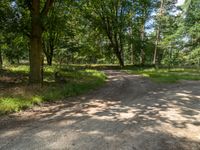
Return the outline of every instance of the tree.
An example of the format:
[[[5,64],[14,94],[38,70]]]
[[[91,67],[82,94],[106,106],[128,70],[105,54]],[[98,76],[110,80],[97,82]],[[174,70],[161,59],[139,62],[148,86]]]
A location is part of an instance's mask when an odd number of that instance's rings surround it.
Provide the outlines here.
[[[5,31],[8,31],[6,30],[7,22],[7,17],[8,19],[11,13],[10,9],[9,8],[9,2],[5,0],[4,1],[0,1],[0,71],[3,67],[3,59],[2,55],[3,55],[2,45],[3,45],[5,41],[4,40]]]
[[[86,9],[84,10],[86,15],[85,17],[92,23],[93,28],[97,28],[100,32],[104,34],[109,41],[112,49],[117,58],[119,62],[120,66],[124,67],[124,60],[123,55],[124,51],[125,39],[125,34],[127,30],[127,19],[126,19],[129,12],[130,7],[127,7],[131,4],[127,1],[118,0],[116,1],[111,0],[107,1],[103,0],[104,1],[94,0],[96,1],[87,2],[86,5]]]
[[[141,10],[141,15],[139,19],[140,21],[140,43],[141,41],[140,48],[140,62],[143,66],[145,63],[145,46],[144,48],[145,42],[145,24],[149,16],[151,11],[150,12],[151,8],[150,10],[151,6],[150,8],[151,4],[151,1],[149,0],[143,0],[145,1],[140,1],[140,6],[142,7]]]
[[[1,49],[0,51],[0,71],[3,67],[3,61]]]
[[[30,72],[29,79],[30,83],[41,83],[42,81],[42,63],[43,59],[42,52],[42,35],[44,31],[45,26],[44,25],[42,22],[47,16],[48,13],[53,4],[54,0],[46,0],[44,5],[42,9],[41,10],[42,2],[41,0],[32,0],[31,2],[27,2],[28,7],[29,6],[31,21],[31,26],[30,45],[30,51],[29,55],[30,65]]]
[[[1,33],[0,34],[0,71],[3,67],[3,60],[2,51],[3,53],[2,49],[3,41],[3,37]]]
[[[177,41],[180,37],[177,36],[179,31],[177,31],[178,27],[178,22],[179,20],[177,16],[176,18],[176,14],[178,10],[178,8],[174,5],[176,4],[176,0],[161,0],[157,3],[159,7],[157,8],[156,9],[157,15],[156,13],[155,20],[155,24],[154,22],[155,30],[155,39],[153,59],[152,64],[156,65],[160,64],[161,58],[158,57],[163,56],[162,52],[165,50],[165,51],[169,50],[169,47],[171,47],[171,42],[176,39],[176,44],[177,42]],[[166,53],[164,54],[170,54],[168,53],[164,52]],[[175,32],[176,31],[178,32]],[[163,44],[164,43],[166,44]]]
[[[61,2],[54,3],[52,8],[45,19],[45,30],[43,34],[42,40],[43,46],[43,50],[46,57],[47,63],[48,65],[52,65],[52,63],[55,49],[60,47],[61,42],[60,42],[64,35],[68,33],[65,32],[67,28],[66,22],[67,24],[68,19],[66,16],[70,15],[67,13],[62,13],[64,12],[68,12],[66,5],[67,7],[68,5],[68,3],[63,1],[64,2],[59,1]],[[63,40],[62,42],[64,42]]]
[[[153,60],[153,64],[156,65],[158,61],[158,57],[157,59],[158,55],[158,51],[157,53],[158,50],[158,46],[160,41],[160,36],[161,32],[160,34],[161,26],[160,28],[161,24],[160,26],[161,22],[161,18],[163,17],[163,13],[164,9],[163,11],[164,7],[164,0],[161,0],[160,3],[160,7],[158,13],[156,17],[157,17],[157,21],[156,32],[156,37],[155,44],[154,53]]]
[[[198,46],[199,46],[200,42],[200,15],[199,8],[200,2],[197,0],[186,0],[186,1],[183,7],[185,17],[184,18],[184,30],[188,31],[184,34],[189,38],[188,43],[191,43],[187,45],[194,48]]]

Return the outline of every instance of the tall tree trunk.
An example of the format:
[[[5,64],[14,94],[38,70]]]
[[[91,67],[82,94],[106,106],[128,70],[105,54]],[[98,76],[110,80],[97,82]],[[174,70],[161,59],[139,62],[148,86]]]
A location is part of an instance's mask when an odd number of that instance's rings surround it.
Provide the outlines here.
[[[131,43],[131,50],[132,56],[131,54],[132,58],[131,56],[132,65],[135,65],[136,61],[135,56],[135,50],[134,45],[135,44]]]
[[[153,63],[155,66],[158,62],[158,57],[157,59],[158,55],[158,51],[157,53],[158,49],[158,45],[160,41],[160,22],[161,24],[160,20],[159,20],[157,29],[156,32],[156,38],[155,45],[154,54]],[[161,0],[160,9],[159,13],[158,14],[159,19],[162,17],[163,14],[164,0]]]
[[[30,72],[29,79],[30,83],[35,83],[37,84],[42,82],[41,68],[42,66],[42,27],[40,15],[40,0],[32,0],[32,4],[31,19],[31,29],[30,46],[30,52],[29,56],[30,62]]]
[[[122,55],[117,47],[116,49],[115,47],[115,53],[119,62],[120,66],[123,67],[124,67],[124,62],[122,56]]]
[[[47,63],[50,67],[52,64],[52,63],[54,52],[55,46],[55,42],[57,39],[56,35],[51,33],[50,32],[48,39],[44,40],[43,41],[43,50],[47,60]]]
[[[125,60],[124,49],[123,44],[122,37],[121,33],[119,33],[119,37],[120,49],[120,53],[123,64],[120,65],[123,67],[124,67]]]
[[[145,22],[144,20],[141,28],[141,47],[140,51],[141,55],[140,58],[141,56],[140,61],[141,65],[144,65],[145,63],[145,56],[144,43],[145,29]]]
[[[47,63],[47,65],[51,66],[52,65],[53,55],[54,47],[50,44],[47,43],[46,45],[44,40],[43,42],[43,50],[46,57]]]
[[[123,55],[122,53],[123,49],[121,51],[118,43],[113,43],[111,40],[111,44],[115,54],[118,60],[121,67],[124,67],[124,62],[122,54]]]
[[[52,66],[52,57],[50,55],[46,55],[47,63],[47,65]]]
[[[50,65],[51,67],[53,58],[54,50],[54,45],[53,40],[50,40],[49,47],[49,56],[48,60],[49,58],[48,62],[49,60],[48,65]]]
[[[124,67],[124,61],[122,57],[122,53],[120,53],[124,50],[120,50],[119,42],[117,37],[117,33],[114,33],[114,35],[112,34],[111,33],[109,30],[106,30],[106,32],[111,44],[111,48],[112,47],[117,58],[121,67]]]
[[[42,52],[42,38],[43,28],[41,20],[42,18],[47,16],[49,9],[52,7],[53,3],[54,0],[46,0],[43,8],[41,12],[40,9],[40,5],[41,1],[39,0],[32,0],[31,7],[29,7],[31,14],[30,12],[31,18],[31,27],[30,46],[29,58],[30,62],[30,67],[29,82],[32,84],[41,84],[42,82],[42,69],[43,71],[42,63],[43,59]]]
[[[131,48],[132,44],[133,43],[128,42],[127,46],[128,44],[127,48],[128,47],[127,51],[128,49],[128,56],[127,54],[128,59],[127,63],[128,61],[128,64],[131,64],[132,62],[132,46]]]
[[[118,38],[118,34],[116,33],[114,33],[114,39],[115,43],[114,41],[114,47],[115,53],[118,59],[119,63],[121,67],[124,67],[124,61],[122,57],[122,53],[123,49],[120,48],[122,48],[121,43],[118,42],[120,42],[120,38]]]
[[[3,60],[2,55],[2,51],[0,49],[0,71],[3,67]]]
[[[157,56],[158,58],[157,54],[158,46],[160,34],[160,31],[159,26],[156,32],[156,38],[155,45],[154,52],[153,65],[156,65],[158,61],[156,60],[158,59]]]
[[[131,38],[132,36],[130,46],[131,55],[130,53],[131,57],[131,61],[132,65],[135,65],[136,63],[136,58],[135,54],[136,56],[135,48],[135,44],[134,46],[135,42],[133,38],[135,33],[134,34],[133,26],[131,29]]]

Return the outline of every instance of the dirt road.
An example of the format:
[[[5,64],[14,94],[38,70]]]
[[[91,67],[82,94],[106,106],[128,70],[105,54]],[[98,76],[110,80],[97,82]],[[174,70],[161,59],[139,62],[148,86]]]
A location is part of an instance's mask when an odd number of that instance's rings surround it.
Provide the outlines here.
[[[17,113],[5,118],[0,118],[0,150],[44,150],[49,149],[62,150],[152,150],[200,150],[200,81],[185,81],[175,84],[167,84],[163,85],[154,83],[143,77],[135,75],[129,75],[123,72],[111,71],[105,71],[109,76],[107,84],[101,88],[97,90],[75,98],[71,98],[66,102],[59,102],[51,105],[47,104],[23,112]]]

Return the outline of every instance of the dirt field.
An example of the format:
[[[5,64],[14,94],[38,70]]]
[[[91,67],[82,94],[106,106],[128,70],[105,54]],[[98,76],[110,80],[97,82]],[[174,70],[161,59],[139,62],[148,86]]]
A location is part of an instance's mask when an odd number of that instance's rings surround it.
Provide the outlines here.
[[[81,150],[200,150],[200,81],[184,81],[174,84],[159,84],[151,82],[149,79],[136,75],[129,75],[125,73],[116,71],[105,71],[109,76],[107,84],[100,89],[78,97],[71,98],[65,102],[59,102],[52,104],[45,104],[33,108],[23,112],[16,113],[0,119],[0,150],[42,150],[46,149]]]

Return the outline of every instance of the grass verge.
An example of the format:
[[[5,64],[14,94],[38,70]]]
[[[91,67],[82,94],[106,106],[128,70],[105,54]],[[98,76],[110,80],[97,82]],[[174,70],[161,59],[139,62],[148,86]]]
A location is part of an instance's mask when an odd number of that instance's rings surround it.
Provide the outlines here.
[[[52,68],[47,68],[45,69],[46,73],[44,86],[43,88],[33,87],[27,86],[27,84],[18,84],[15,86],[9,87],[9,83],[7,88],[5,83],[5,88],[1,90],[0,91],[0,115],[9,114],[7,113],[15,112],[28,108],[29,108],[35,105],[46,101],[50,101],[50,102],[64,99],[68,97],[78,95],[100,86],[105,82],[106,77],[104,73],[97,71],[93,70],[65,71],[61,72],[62,76],[67,79],[66,83],[57,83],[53,81],[54,76],[53,73]],[[28,71],[26,66],[22,66],[18,68],[12,67],[8,68],[9,74],[23,74],[28,75]],[[2,83],[1,78],[4,76],[0,76],[0,80]]]
[[[125,71],[132,74],[139,74],[149,78],[156,82],[163,83],[174,83],[179,81],[180,80],[200,80],[200,74],[199,70],[195,69],[189,69],[179,68],[169,69],[171,70],[165,69],[159,69],[152,68],[148,69],[130,69]]]

